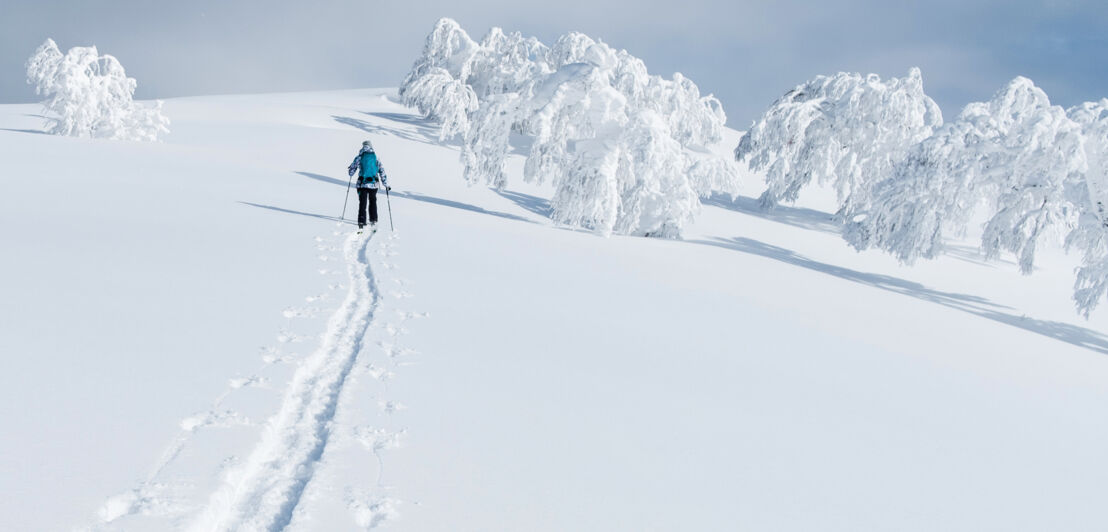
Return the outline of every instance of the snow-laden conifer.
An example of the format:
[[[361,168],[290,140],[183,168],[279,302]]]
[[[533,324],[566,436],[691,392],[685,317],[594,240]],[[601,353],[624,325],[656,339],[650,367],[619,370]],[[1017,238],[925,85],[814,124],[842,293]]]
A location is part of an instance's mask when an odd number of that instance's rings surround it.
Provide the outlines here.
[[[903,159],[911,147],[931,134],[943,122],[939,108],[923,91],[921,72],[914,67],[906,77],[881,81],[878,76],[842,73],[832,76],[819,76],[791,90],[771,106],[743,137],[735,151],[737,159],[748,162],[752,169],[766,171],[767,189],[759,199],[764,207],[773,207],[779,203],[795,201],[803,188],[813,181],[834,184],[840,200],[840,214],[847,215],[857,206],[867,204],[873,185],[890,175],[893,166]]]
[[[37,93],[47,98],[44,103],[49,115],[48,133],[61,135],[134,140],[156,140],[159,135],[168,132],[168,120],[161,112],[162,103],[158,101],[148,107],[132,101],[137,82],[132,78],[127,77],[124,69],[117,59],[109,55],[100,55],[95,47],[73,47],[63,55],[53,40],[47,39],[27,61],[27,81],[35,87]]]

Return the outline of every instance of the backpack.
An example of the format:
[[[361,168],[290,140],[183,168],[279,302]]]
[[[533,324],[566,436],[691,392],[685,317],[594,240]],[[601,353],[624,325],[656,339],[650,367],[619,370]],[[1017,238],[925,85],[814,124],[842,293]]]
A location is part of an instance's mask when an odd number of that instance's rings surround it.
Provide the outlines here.
[[[368,178],[374,178],[374,182],[379,171],[379,167],[376,154],[373,152],[365,152],[360,155],[361,177],[365,180]]]

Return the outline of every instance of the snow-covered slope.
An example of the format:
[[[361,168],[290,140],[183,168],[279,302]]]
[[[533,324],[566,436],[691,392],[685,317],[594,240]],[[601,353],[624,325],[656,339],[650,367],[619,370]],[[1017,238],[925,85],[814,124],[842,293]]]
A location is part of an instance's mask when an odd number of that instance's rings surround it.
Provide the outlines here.
[[[1047,254],[1035,276],[1021,277],[1011,262],[987,263],[966,245],[947,257],[908,269],[879,252],[856,253],[844,244],[826,213],[832,198],[803,196],[801,205],[763,213],[754,206],[762,184],[750,176],[743,197],[710,201],[684,241],[598,236],[555,226],[547,220],[549,190],[518,186],[502,193],[463,184],[457,146],[439,144],[436,129],[387,97],[389,89],[339,92],[187,98],[166,101],[172,132],[162,144],[96,141],[39,135],[36,106],[0,106],[0,235],[4,251],[0,313],[0,407],[5,426],[0,448],[0,530],[190,530],[685,530],[1097,530],[1105,520],[1108,480],[1108,346],[1103,312],[1080,321],[1069,299],[1073,259]],[[385,211],[381,232],[359,236],[338,220],[346,187],[345,167],[364,138],[372,138],[392,179],[393,232]]]

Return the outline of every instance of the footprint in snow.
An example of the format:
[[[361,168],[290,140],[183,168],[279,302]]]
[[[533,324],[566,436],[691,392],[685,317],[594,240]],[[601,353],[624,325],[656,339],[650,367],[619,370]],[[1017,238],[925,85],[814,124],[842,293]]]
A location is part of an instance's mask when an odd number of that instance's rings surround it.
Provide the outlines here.
[[[243,377],[231,379],[229,382],[230,388],[237,389],[248,387],[265,387],[268,383],[268,378],[257,376],[251,376],[249,377]]]
[[[363,426],[353,429],[354,437],[358,441],[370,451],[377,452],[401,447],[401,438],[406,432],[405,430],[397,431],[393,431],[386,429]]]
[[[214,427],[219,428],[251,425],[250,421],[244,416],[236,412],[229,410],[222,411],[210,411],[194,415],[184,419],[179,424],[181,428],[187,432],[194,432],[196,429]]]
[[[397,509],[401,501],[397,499],[386,497],[375,497],[367,495],[355,495],[347,494],[347,505],[357,526],[370,530],[374,529],[388,521],[396,519],[399,515]]]
[[[109,497],[98,511],[98,515],[103,523],[109,523],[129,515],[140,515],[162,517],[173,517],[183,515],[187,510],[187,506],[182,503],[180,496],[173,493],[177,488],[165,483],[145,484],[138,488]]]
[[[313,318],[317,316],[320,310],[321,309],[315,308],[290,307],[281,312],[285,318],[291,319],[292,318]]]
[[[400,402],[392,401],[378,401],[378,405],[383,412],[390,415],[398,411],[403,410],[407,407]]]
[[[398,292],[391,292],[390,296],[391,294],[395,298],[400,299],[404,299],[414,297],[414,295],[406,291],[400,291]]]
[[[283,354],[277,349],[273,347],[266,347],[262,349],[262,361],[267,364],[288,363],[294,362],[297,356],[295,353]]]
[[[370,364],[366,369],[369,374],[375,379],[382,382],[387,382],[391,380],[395,377],[395,373],[386,368],[385,368]]]
[[[313,337],[306,335],[298,335],[294,333],[287,331],[283,331],[278,334],[276,338],[278,342],[283,343],[299,343],[310,339]]]
[[[426,312],[411,312],[399,310],[395,310],[396,314],[403,320],[421,319],[430,317],[430,313]]]
[[[406,348],[398,348],[393,344],[382,342],[377,343],[384,351],[387,356],[394,359],[400,357],[420,354],[417,350]]]
[[[221,460],[219,467],[220,471],[226,470],[235,465],[239,462],[239,457],[235,455],[231,455]]]
[[[401,327],[398,327],[390,323],[384,325],[384,329],[387,334],[391,336],[399,336],[407,334],[408,330]]]

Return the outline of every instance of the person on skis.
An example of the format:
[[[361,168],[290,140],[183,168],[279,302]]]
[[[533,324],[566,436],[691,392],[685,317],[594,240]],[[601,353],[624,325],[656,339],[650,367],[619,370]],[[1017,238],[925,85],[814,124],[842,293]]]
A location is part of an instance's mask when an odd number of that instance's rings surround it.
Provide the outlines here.
[[[383,186],[390,190],[387,183],[387,177],[383,167],[370,141],[366,140],[362,144],[360,151],[348,168],[348,176],[353,177],[356,172],[358,173],[357,190],[359,200],[358,215],[358,224],[359,230],[366,225],[366,214],[368,205],[369,224],[374,227],[378,221],[377,200],[376,195],[379,188]]]

